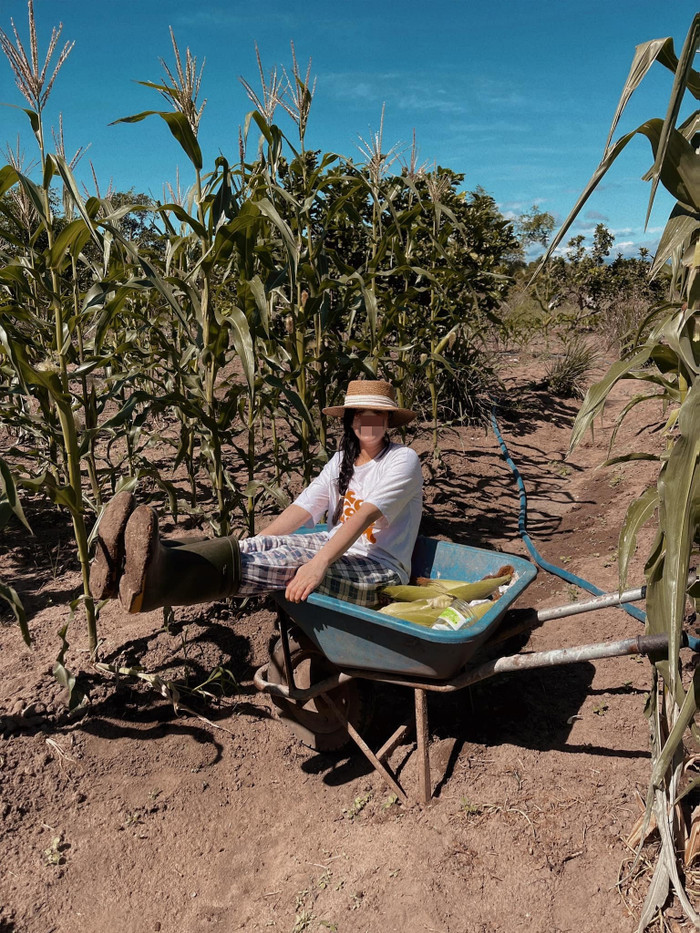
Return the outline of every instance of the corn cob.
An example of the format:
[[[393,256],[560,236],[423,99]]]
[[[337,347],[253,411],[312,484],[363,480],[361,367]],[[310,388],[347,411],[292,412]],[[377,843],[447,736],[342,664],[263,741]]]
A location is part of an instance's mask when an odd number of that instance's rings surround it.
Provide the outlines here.
[[[449,595],[442,595],[437,597],[407,602],[396,602],[384,607],[379,610],[381,613],[426,627],[432,627],[443,610],[452,604],[453,596]],[[491,600],[470,607],[470,615],[473,621],[479,620],[494,604]]]
[[[427,627],[431,627],[441,612],[451,604],[453,597],[446,594],[441,594],[431,598],[417,599],[409,601],[398,601],[381,608],[378,612],[397,618]],[[405,587],[393,587],[392,589],[405,589]]]
[[[383,595],[396,602],[408,602],[434,599],[442,595],[447,595],[453,598],[459,598],[468,602],[478,599],[484,599],[490,596],[501,586],[509,583],[512,577],[512,570],[508,568],[501,568],[510,572],[497,577],[488,577],[481,580],[469,583],[455,580],[431,580],[425,585],[405,585],[385,587],[382,591]]]

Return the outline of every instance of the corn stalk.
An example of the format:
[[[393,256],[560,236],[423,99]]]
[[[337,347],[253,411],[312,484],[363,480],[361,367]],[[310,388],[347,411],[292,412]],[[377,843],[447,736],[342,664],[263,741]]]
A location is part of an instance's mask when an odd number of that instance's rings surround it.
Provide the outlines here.
[[[700,115],[698,110],[677,127],[681,100],[686,92],[700,100],[700,74],[692,68],[700,42],[700,13],[693,21],[680,56],[676,57],[671,39],[660,39],[638,46],[613,122],[602,160],[549,249],[544,261],[551,255],[585,201],[630,140],[638,133],[650,139],[655,162],[645,178],[652,183],[647,219],[659,181],[677,200],[661,239],[653,267],[654,275],[671,261],[671,291],[669,303],[653,309],[640,330],[634,345],[587,394],[572,431],[572,447],[579,442],[602,408],[613,386],[621,379],[633,379],[654,390],[641,392],[623,409],[615,429],[639,405],[662,400],[669,412],[665,425],[666,449],[660,457],[651,452],[639,451],[609,460],[659,459],[658,482],[630,506],[620,536],[620,587],[624,588],[626,574],[639,529],[658,512],[658,530],[646,564],[647,590],[647,631],[668,636],[668,658],[654,664],[662,688],[651,694],[652,771],[647,798],[647,817],[653,809],[663,844],[638,927],[642,932],[666,902],[671,886],[696,928],[700,929],[700,918],[689,901],[678,866],[679,825],[676,818],[684,758],[684,739],[690,727],[696,743],[700,737],[693,724],[700,702],[700,674],[696,671],[687,691],[680,676],[680,648],[686,607],[688,570],[700,540],[700,220],[700,158],[692,142]],[[612,143],[617,124],[627,102],[655,61],[673,72],[673,84],[666,119],[652,119]]]

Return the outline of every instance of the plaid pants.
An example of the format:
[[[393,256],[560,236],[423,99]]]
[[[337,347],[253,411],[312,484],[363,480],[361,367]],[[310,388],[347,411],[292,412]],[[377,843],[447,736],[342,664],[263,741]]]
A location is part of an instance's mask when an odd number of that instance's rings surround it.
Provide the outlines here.
[[[246,596],[267,593],[273,590],[284,589],[299,568],[313,558],[330,537],[326,531],[302,535],[268,536],[264,535],[240,540],[241,574],[241,584],[236,596]],[[401,584],[399,573],[369,558],[344,554],[333,563],[315,592],[368,607],[376,606],[379,590],[385,586]]]

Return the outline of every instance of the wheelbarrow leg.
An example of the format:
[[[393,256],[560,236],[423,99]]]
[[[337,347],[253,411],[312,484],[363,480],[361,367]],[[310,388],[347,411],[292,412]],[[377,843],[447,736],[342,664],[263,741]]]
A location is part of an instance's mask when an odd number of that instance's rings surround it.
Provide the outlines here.
[[[432,798],[429,753],[429,738],[427,704],[427,694],[423,689],[418,688],[414,690],[415,703],[417,750],[418,756],[420,801],[425,805],[429,804]]]
[[[285,672],[287,683],[290,689],[294,690],[296,686],[294,679],[294,672],[291,657],[289,643],[289,617],[282,609],[278,609],[277,616],[281,639]]]
[[[352,739],[377,771],[378,771],[387,783],[405,803],[408,799],[406,794],[383,762],[377,757],[352,724],[344,715],[328,694],[322,694],[323,701],[328,704],[339,721],[344,725]]]

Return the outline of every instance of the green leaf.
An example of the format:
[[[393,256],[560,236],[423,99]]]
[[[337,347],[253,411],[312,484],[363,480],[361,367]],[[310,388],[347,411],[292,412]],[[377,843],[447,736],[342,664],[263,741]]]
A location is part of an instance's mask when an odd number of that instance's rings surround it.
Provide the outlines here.
[[[200,237],[204,237],[208,234],[203,226],[193,217],[185,211],[183,207],[174,203],[168,203],[158,207],[157,211],[163,214],[170,212],[174,214],[180,222],[185,223]]]
[[[620,532],[618,550],[619,572],[619,581],[620,591],[625,589],[630,559],[635,553],[639,529],[650,520],[658,506],[659,496],[656,487],[652,486],[645,490],[640,497],[629,506]]]
[[[35,135],[38,135],[40,131],[40,119],[38,114],[36,111],[26,108],[22,108],[25,113],[28,117],[30,121],[30,124]]]
[[[669,767],[678,748],[682,745],[684,732],[693,720],[695,714],[700,705],[700,669],[696,668],[693,675],[692,685],[686,696],[674,725],[660,753],[654,762],[651,779],[651,783],[657,787],[661,786]]]
[[[66,253],[70,251],[76,257],[91,238],[92,232],[86,225],[84,220],[80,218],[73,221],[64,228],[54,242],[49,255],[49,263],[53,269],[60,270]]]
[[[165,121],[172,134],[178,141],[194,167],[197,171],[201,171],[203,164],[201,149],[186,117],[181,112],[166,112],[150,110],[138,114],[113,121],[112,125],[120,123],[132,123],[139,122],[152,115],[157,115]]]
[[[665,184],[663,170],[668,161],[667,154],[669,144],[674,133],[681,104],[686,90],[690,90],[697,98],[699,94],[699,77],[692,67],[698,47],[698,33],[700,29],[700,14],[696,13],[682,48],[680,58],[676,61],[672,48],[665,58],[659,58],[667,67],[674,71],[674,79],[668,108],[660,135],[658,147],[655,151],[655,161],[651,170],[644,176],[645,180],[652,179],[652,184],[646,218],[645,225],[648,223],[659,179]],[[700,207],[697,201],[686,201],[696,208]]]
[[[298,264],[299,259],[297,243],[290,227],[282,218],[274,205],[267,198],[263,198],[255,202],[256,206],[261,213],[270,219],[283,238],[294,267]]]
[[[700,380],[690,389],[682,406],[678,421],[679,435],[659,476],[659,520],[663,549],[648,566],[647,612],[650,632],[667,634],[669,639],[669,659],[677,659],[680,646],[689,563],[695,537],[700,527]],[[671,680],[670,687],[674,694],[678,677],[673,662],[669,667]]]
[[[229,323],[234,344],[242,365],[243,371],[251,393],[254,391],[256,368],[256,363],[252,337],[246,316],[241,309],[235,306],[229,306],[221,316],[220,324],[225,320]],[[219,320],[219,312],[217,312],[217,320]]]
[[[0,196],[4,195],[8,190],[18,183],[19,179],[17,171],[10,165],[5,165],[0,171]]]
[[[592,386],[588,391],[573,426],[569,449],[569,453],[575,448],[591,425],[594,419],[602,410],[608,395],[613,386],[622,378],[627,378],[632,371],[644,365],[652,353],[652,347],[646,346],[640,350],[620,360],[611,367],[602,380]]]
[[[678,202],[674,208],[665,227],[655,255],[653,264],[649,273],[650,277],[656,276],[676,250],[680,249],[687,243],[691,242],[691,237],[700,226],[700,214],[684,204]]]
[[[674,130],[669,133],[669,142],[659,169],[659,176],[664,185],[676,199],[690,206],[696,210],[700,210],[700,162],[692,147],[679,131]],[[537,275],[548,261],[584,205],[613,163],[633,137],[638,134],[647,136],[657,157],[660,151],[663,122],[658,119],[652,119],[620,138],[611,148],[607,148],[604,156],[566,219],[552,240],[535,273]]]
[[[260,315],[260,320],[266,335],[269,337],[269,326],[268,303],[267,297],[264,286],[258,274],[246,282],[250,291],[253,296]]]
[[[18,478],[19,485],[33,492],[44,492],[54,504],[63,506],[69,510],[74,517],[79,517],[82,513],[76,502],[75,491],[69,486],[61,486],[50,473],[44,472],[39,477],[25,478]]]
[[[5,584],[0,581],[0,599],[3,599],[9,606],[12,611],[19,626],[24,641],[27,646],[31,647],[32,641],[28,626],[26,615],[22,603],[13,587]]]
[[[7,505],[9,513],[14,515],[25,527],[32,535],[33,533],[24,513],[17,492],[13,476],[8,465],[0,457],[0,504],[4,500]],[[0,522],[0,529],[6,524],[6,519]]]
[[[59,631],[59,636],[62,642],[62,646],[53,667],[53,673],[58,683],[66,689],[68,694],[68,710],[73,711],[85,701],[86,695],[75,676],[65,666],[65,655],[70,645],[65,638],[69,623],[66,623]]]
[[[255,480],[247,484],[242,491],[244,496],[248,497],[252,497],[262,490],[266,492],[272,497],[279,508],[283,510],[290,504],[289,496],[279,487],[263,481]]]
[[[64,184],[70,194],[71,199],[77,211],[79,212],[92,239],[101,251],[102,245],[100,237],[94,225],[93,220],[79,191],[74,177],[72,171],[63,157],[55,156],[56,166]]]
[[[265,381],[276,388],[288,399],[292,406],[297,411],[313,431],[314,428],[314,422],[308,409],[301,396],[290,387],[289,383],[276,376],[269,374],[265,376]]]
[[[639,127],[637,131],[643,133],[650,140],[656,159],[655,165],[644,178],[658,177],[675,199],[691,207],[696,211],[700,210],[700,161],[691,143],[676,129],[669,130],[663,151],[663,159],[659,161],[661,154],[663,124],[659,125],[660,121],[652,120]]]

